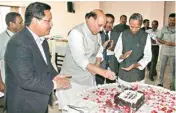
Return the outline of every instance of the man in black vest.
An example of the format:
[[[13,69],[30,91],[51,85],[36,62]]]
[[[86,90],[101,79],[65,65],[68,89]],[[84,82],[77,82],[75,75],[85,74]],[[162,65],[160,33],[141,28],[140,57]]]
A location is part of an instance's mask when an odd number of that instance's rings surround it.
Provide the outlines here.
[[[151,39],[150,37],[145,31],[140,29],[141,28],[142,20],[143,20],[142,15],[138,13],[133,13],[135,14],[132,14],[129,20],[130,29],[128,29],[121,33],[118,39],[114,52],[117,59],[120,63],[119,76],[118,77],[119,82],[124,82],[122,83],[131,82],[135,82],[137,81],[144,82],[144,79],[145,73],[144,69],[151,60],[152,56],[151,49]]]

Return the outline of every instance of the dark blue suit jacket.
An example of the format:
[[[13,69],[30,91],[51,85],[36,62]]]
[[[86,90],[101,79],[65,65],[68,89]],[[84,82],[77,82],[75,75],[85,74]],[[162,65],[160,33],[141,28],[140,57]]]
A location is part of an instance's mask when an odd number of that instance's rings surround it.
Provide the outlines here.
[[[49,48],[48,44],[46,40],[43,42],[43,46],[45,54],[47,59],[48,65],[46,64],[38,47],[32,35],[27,28],[25,28],[19,32],[12,37],[8,42],[6,51],[5,56],[6,81],[5,103],[6,108],[8,113],[45,113],[47,109],[49,98],[52,92],[54,86],[52,80],[57,73],[53,67],[50,61],[50,57]]]
[[[118,72],[118,62],[115,56],[116,55],[112,55],[110,56],[109,57],[109,66],[112,71],[116,73]],[[110,36],[110,40],[113,40],[114,42],[113,50],[115,48],[118,38],[120,34],[121,33],[114,32],[116,31],[111,31]],[[105,42],[105,34],[102,30],[102,32],[100,32],[102,42],[102,46]],[[105,69],[105,65],[106,65],[104,60],[101,64],[101,67]],[[105,52],[103,52],[103,56],[105,59]]]

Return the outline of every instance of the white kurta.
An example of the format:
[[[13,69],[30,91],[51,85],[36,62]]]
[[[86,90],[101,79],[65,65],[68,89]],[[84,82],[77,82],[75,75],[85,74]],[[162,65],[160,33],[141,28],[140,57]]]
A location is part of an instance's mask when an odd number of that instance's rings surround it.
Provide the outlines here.
[[[72,76],[72,78],[70,79],[72,83],[72,87],[70,89],[58,91],[56,93],[57,96],[59,101],[59,108],[63,109],[69,102],[75,100],[78,93],[79,92],[83,90],[96,85],[95,78],[95,76],[90,73],[86,68],[89,63],[90,63],[94,64],[96,61],[96,57],[102,57],[103,48],[101,45],[101,39],[99,34],[95,35],[92,34],[88,28],[86,22],[85,24],[81,24],[72,29],[69,35],[68,40],[68,48],[65,59],[64,60],[63,65],[61,70],[61,74],[68,74]]]

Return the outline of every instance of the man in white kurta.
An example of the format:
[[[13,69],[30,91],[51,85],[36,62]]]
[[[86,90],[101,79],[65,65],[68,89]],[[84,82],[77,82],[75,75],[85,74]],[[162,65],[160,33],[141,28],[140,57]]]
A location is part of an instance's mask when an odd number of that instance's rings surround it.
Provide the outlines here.
[[[57,91],[56,95],[58,96],[59,103],[59,107],[60,109],[64,109],[68,104],[69,103],[76,99],[77,99],[77,93],[81,91],[90,87],[92,87],[96,85],[95,80],[95,74],[99,74],[103,76],[112,80],[116,78],[114,77],[115,73],[110,71],[111,70],[106,70],[99,68],[100,63],[102,60],[102,54],[103,48],[101,45],[101,38],[99,33],[102,29],[105,24],[106,20],[106,16],[104,14],[101,10],[94,10],[88,14],[88,18],[85,23],[79,25],[73,28],[69,34],[68,39],[68,49],[63,64],[61,71],[62,74],[68,74],[72,76],[71,81],[72,86],[71,88],[67,90]]]

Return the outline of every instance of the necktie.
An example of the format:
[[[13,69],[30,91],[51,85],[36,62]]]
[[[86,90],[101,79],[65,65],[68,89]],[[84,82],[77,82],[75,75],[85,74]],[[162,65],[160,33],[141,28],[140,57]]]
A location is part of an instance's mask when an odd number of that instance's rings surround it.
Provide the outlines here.
[[[105,43],[108,39],[109,40],[108,30],[105,34]],[[110,47],[110,43],[108,43],[108,46],[107,44],[106,49]]]
[[[105,36],[105,41],[109,40],[108,31],[106,31]]]
[[[110,46],[108,42],[108,45],[106,47],[104,52],[105,56],[106,68],[107,70],[108,66],[108,63],[109,59],[107,55],[107,48]],[[108,30],[105,34],[105,43],[108,39],[109,40]]]

